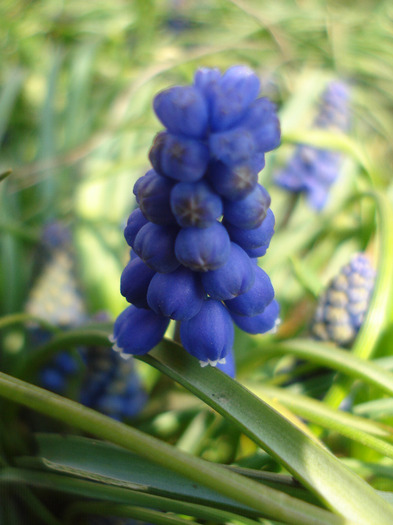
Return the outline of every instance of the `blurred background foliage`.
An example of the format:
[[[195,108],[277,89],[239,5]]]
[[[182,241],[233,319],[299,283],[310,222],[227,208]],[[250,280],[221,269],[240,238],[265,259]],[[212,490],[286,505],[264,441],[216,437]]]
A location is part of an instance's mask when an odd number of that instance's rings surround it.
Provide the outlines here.
[[[149,169],[147,154],[154,136],[162,127],[152,112],[152,100],[157,91],[171,85],[189,83],[197,66],[226,68],[239,63],[251,66],[261,78],[262,92],[278,105],[284,144],[269,155],[259,180],[270,192],[278,229],[261,264],[271,277],[282,311],[278,341],[299,335],[306,337],[318,294],[355,251],[366,251],[377,268],[382,254],[376,238],[375,203],[356,197],[362,192],[378,189],[392,202],[393,186],[391,182],[393,121],[393,4],[389,1],[284,0],[276,2],[253,0],[98,0],[94,2],[50,0],[2,0],[0,10],[0,174],[11,172],[0,184],[0,294],[2,315],[23,312],[36,272],[36,260],[44,225],[58,220],[72,229],[80,285],[90,314],[104,310],[113,318],[127,305],[119,292],[120,275],[129,255],[121,230],[134,205],[133,183]],[[350,85],[352,120],[349,142],[339,135],[325,138],[327,146],[341,150],[345,156],[344,166],[331,192],[328,206],[319,214],[309,208],[304,198],[295,199],[273,184],[274,175],[293,153],[295,142],[319,141],[308,131],[316,113],[318,99],[329,81],[339,79]],[[203,457],[217,461],[233,461],[240,455],[253,457],[249,463],[279,469],[267,455],[257,452],[250,440],[230,429],[230,424],[178,392],[176,397],[169,392],[164,414],[162,401],[155,397],[156,374],[145,372],[151,402],[140,427]],[[254,337],[238,333],[235,348],[240,380],[276,385],[289,383],[296,358],[260,354],[261,347],[271,344],[273,336]],[[302,380],[313,367],[303,363],[297,376],[298,391],[321,397],[332,379],[330,373],[324,384],[319,376]],[[3,353],[17,359],[25,349],[24,330],[15,326],[3,331]],[[351,444],[331,432],[328,444],[341,454],[362,459],[379,458],[378,452],[365,452],[363,445]],[[391,355],[389,326],[380,341],[375,355]],[[376,485],[392,487],[392,476],[381,475]],[[359,396],[370,402],[376,395],[372,388],[361,391]],[[366,405],[358,413],[379,414]],[[392,406],[384,422],[392,423]]]

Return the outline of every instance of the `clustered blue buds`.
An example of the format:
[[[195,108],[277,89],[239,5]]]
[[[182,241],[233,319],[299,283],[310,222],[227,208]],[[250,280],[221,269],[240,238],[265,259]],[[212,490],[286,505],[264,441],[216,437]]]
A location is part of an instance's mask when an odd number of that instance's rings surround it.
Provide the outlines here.
[[[155,98],[153,105],[157,116],[166,129],[155,137],[149,156],[152,168],[134,184],[134,192],[138,206],[129,216],[124,233],[128,245],[132,248],[130,261],[121,275],[121,293],[131,304],[116,320],[113,333],[114,348],[123,354],[140,355],[149,352],[162,338],[172,318],[180,323],[180,337],[184,348],[204,365],[217,366],[234,375],[232,348],[235,324],[250,333],[263,333],[275,328],[279,309],[269,277],[256,263],[256,258],[264,256],[274,232],[274,216],[270,208],[270,195],[258,182],[258,174],[265,164],[265,154],[280,144],[280,128],[274,105],[267,98],[257,98],[260,87],[258,76],[246,66],[233,66],[222,75],[218,69],[199,68],[191,86],[176,86],[160,92]]]
[[[312,334],[316,339],[333,342],[341,346],[345,346],[351,344],[355,338],[363,322],[368,309],[374,286],[375,272],[367,256],[361,253],[354,255],[348,264],[343,267],[338,274],[331,282],[326,290],[320,298],[311,327]]]
[[[343,156],[338,152],[313,147],[306,145],[299,145],[287,165],[275,178],[275,183],[288,191],[295,193],[305,192],[310,206],[318,211],[324,207],[327,201],[330,188],[338,176]],[[332,131],[336,130],[344,132],[348,131],[350,122],[349,113],[349,88],[345,83],[337,81],[329,83],[322,97],[319,113],[314,122],[314,127]]]
[[[86,370],[80,392],[80,402],[85,405],[117,420],[135,417],[144,406],[147,400],[147,394],[143,388],[138,374],[135,368],[133,359],[124,360],[116,352],[110,352],[104,347],[85,347],[81,353],[86,366]]]
[[[118,420],[133,417],[139,413],[144,406],[147,397],[135,368],[133,358],[126,361],[106,347],[81,347],[76,352],[60,351],[39,370],[38,377],[41,386],[57,393],[65,395],[72,381],[81,378],[79,400],[84,404]],[[88,320],[84,302],[76,276],[71,234],[70,230],[60,223],[55,222],[47,225],[44,229],[42,237],[45,259],[45,263],[33,287],[26,304],[26,312],[64,329],[75,328]],[[34,327],[29,330],[30,341],[33,345],[42,344],[50,339],[50,332]],[[99,314],[93,317],[93,322],[108,321],[108,315]],[[81,374],[81,360],[85,363],[84,374]]]

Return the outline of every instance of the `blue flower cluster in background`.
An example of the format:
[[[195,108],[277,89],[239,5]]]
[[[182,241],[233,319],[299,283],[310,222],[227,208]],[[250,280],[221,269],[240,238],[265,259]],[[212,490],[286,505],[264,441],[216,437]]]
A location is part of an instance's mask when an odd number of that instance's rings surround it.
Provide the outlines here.
[[[141,411],[147,400],[147,394],[143,388],[138,374],[135,369],[133,358],[125,360],[117,353],[110,351],[105,347],[88,347],[81,350],[82,357],[86,365],[86,369],[80,391],[80,402],[85,405],[111,417],[118,420],[135,417]]]
[[[180,338],[184,348],[204,365],[223,366],[233,376],[232,346],[234,335],[233,322],[248,333],[263,333],[274,328],[279,312],[270,278],[255,261],[265,254],[274,231],[274,216],[270,208],[270,195],[258,182],[258,174],[265,164],[265,154],[280,144],[280,128],[274,105],[267,98],[257,98],[261,84],[256,74],[245,66],[234,66],[222,74],[216,69],[198,69],[191,86],[176,86],[159,93],[154,100],[154,110],[166,129],[157,135],[149,154],[152,168],[134,184],[134,192],[139,207],[131,213],[124,232],[126,240],[132,250],[130,260],[121,276],[121,294],[132,304],[117,317],[114,329],[114,348],[124,354],[144,355],[160,342],[171,319],[180,321]]]
[[[327,289],[320,298],[311,327],[312,334],[317,339],[334,342],[338,345],[344,346],[352,343],[356,336],[363,322],[368,309],[374,286],[375,272],[367,256],[361,253],[353,256],[349,263],[342,268],[337,276],[332,280]]]
[[[80,402],[118,420],[136,416],[144,406],[147,397],[135,368],[133,358],[126,361],[106,347],[78,348],[77,352],[61,351],[39,371],[39,382],[44,388],[65,395],[68,391],[71,379],[77,378],[81,380],[79,395]],[[28,313],[63,329],[74,328],[89,321],[76,276],[72,239],[70,230],[60,223],[56,222],[46,226],[43,232],[42,241],[46,261],[32,289],[25,308]],[[37,327],[29,329],[31,341],[35,347],[50,340],[50,333]],[[94,322],[108,321],[108,316],[101,314],[93,317]]]
[[[275,178],[275,183],[288,191],[296,193],[304,192],[311,207],[319,211],[324,207],[327,201],[330,188],[338,176],[343,156],[338,152],[313,147],[306,145],[299,145],[286,166]],[[315,128],[333,131],[338,130],[344,132],[348,131],[350,122],[349,98],[350,94],[348,86],[342,82],[337,81],[329,83],[322,97],[319,113],[314,122]]]

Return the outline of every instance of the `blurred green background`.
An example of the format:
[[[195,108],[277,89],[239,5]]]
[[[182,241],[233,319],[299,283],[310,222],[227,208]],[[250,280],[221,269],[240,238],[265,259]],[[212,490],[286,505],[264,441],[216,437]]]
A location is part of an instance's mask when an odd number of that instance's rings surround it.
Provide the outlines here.
[[[161,0],[40,1],[4,0],[0,6],[0,144],[0,173],[13,171],[0,185],[1,276],[0,287],[3,314],[22,311],[33,278],[35,249],[45,223],[59,219],[73,229],[82,285],[91,311],[106,310],[116,316],[126,303],[119,293],[119,277],[128,255],[121,230],[134,205],[132,186],[149,167],[147,155],[154,136],[162,127],[152,112],[152,100],[156,92],[175,83],[189,83],[197,66],[226,68],[239,62],[255,68],[262,81],[262,95],[270,97],[278,106],[283,130],[283,146],[267,156],[267,165],[259,178],[272,195],[272,208],[280,224],[290,206],[289,196],[272,184],[273,171],[283,165],[293,150],[293,140],[299,140],[315,116],[316,101],[329,80],[340,79],[349,83],[352,91],[352,134],[357,153],[371,160],[372,168],[367,176],[353,155],[347,155],[343,172],[332,191],[333,197],[321,216],[311,211],[303,200],[298,203],[287,230],[278,231],[262,266],[270,273],[291,334],[295,332],[308,315],[308,292],[319,290],[354,250],[369,248],[373,256],[374,215],[366,203],[359,203],[350,209],[342,207],[347,198],[363,188],[378,187],[392,194],[391,178],[393,117],[393,4],[388,1],[351,1],[285,0],[278,2],[250,0]],[[297,306],[306,298],[305,313]],[[294,307],[300,317],[291,319]]]

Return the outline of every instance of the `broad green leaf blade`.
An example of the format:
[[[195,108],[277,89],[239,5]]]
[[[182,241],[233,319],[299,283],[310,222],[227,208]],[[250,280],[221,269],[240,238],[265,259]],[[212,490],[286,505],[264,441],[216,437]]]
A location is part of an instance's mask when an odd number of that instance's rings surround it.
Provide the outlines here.
[[[12,401],[23,405],[123,447],[187,477],[199,483],[258,511],[263,515],[268,515],[284,523],[295,524],[302,523],[306,525],[351,523],[350,518],[346,520],[321,509],[234,473],[217,464],[213,464],[185,453],[170,445],[129,426],[123,424],[75,402],[0,372],[0,395]],[[381,525],[388,523],[387,518],[393,516],[382,507],[377,514]],[[190,365],[201,373],[197,362],[193,359]],[[172,343],[175,352],[178,356],[177,344]],[[189,362],[187,358],[182,364],[187,367]],[[369,495],[370,504],[374,503]],[[337,508],[337,512],[343,512]],[[362,515],[362,511],[356,515]],[[365,523],[364,520],[357,523]]]
[[[306,435],[286,419],[239,384],[215,368],[201,369],[196,359],[192,358],[178,345],[165,340],[151,354],[141,358],[171,377],[200,398],[225,417],[234,422],[245,434],[270,453],[298,479],[321,499],[329,507],[348,519],[360,524],[368,524],[374,521],[391,523],[393,519],[393,509],[386,505],[370,486],[344,466],[331,453],[315,440]]]
[[[210,505],[217,505],[224,509],[256,515],[255,511],[248,507],[240,505],[214,491],[208,489],[180,475],[137,455],[111,444],[77,436],[62,436],[54,434],[38,434],[36,438],[38,447],[38,458],[42,466],[52,471],[65,473],[86,479],[98,481],[116,486],[126,487],[176,499],[183,499],[191,502]]]
[[[371,448],[384,455],[393,459],[393,444],[386,442],[383,438],[392,440],[393,436],[393,429],[380,425],[369,420],[354,416],[351,414],[334,410],[319,401],[295,393],[287,389],[277,388],[261,385],[249,385],[250,390],[267,402],[273,399],[277,399],[296,414],[307,420],[324,428],[338,432],[347,437]]]
[[[351,353],[340,349],[331,344],[319,342],[307,339],[292,339],[284,342],[276,343],[268,343],[260,348],[261,355],[265,360],[266,354],[280,355],[285,354],[291,355],[320,364],[343,373],[353,378],[360,379],[369,384],[373,385],[387,393],[393,396],[393,374],[379,366],[374,362],[370,361],[366,361],[355,356]]]
[[[225,523],[232,520],[240,519],[246,525],[256,525],[256,521],[252,519],[215,508],[172,499],[133,490],[75,478],[67,475],[54,474],[25,469],[7,468],[0,471],[0,483],[15,485],[29,485],[47,490],[74,495],[78,497],[129,505],[134,505],[192,516],[203,519],[212,520],[217,523]]]

